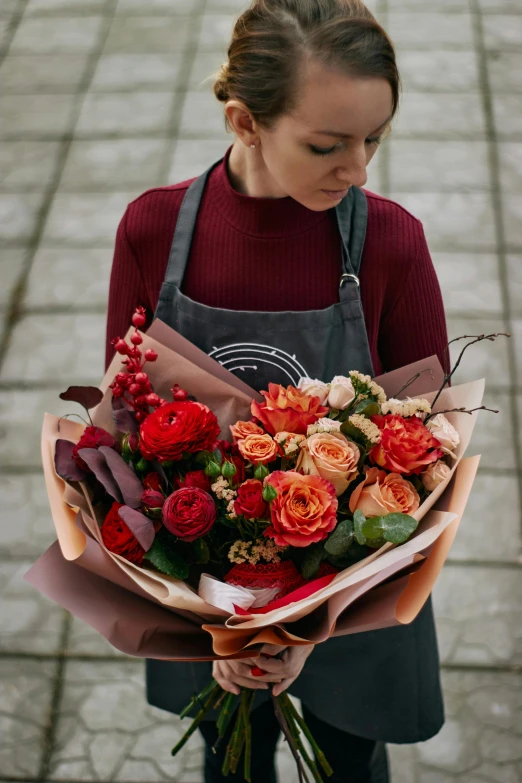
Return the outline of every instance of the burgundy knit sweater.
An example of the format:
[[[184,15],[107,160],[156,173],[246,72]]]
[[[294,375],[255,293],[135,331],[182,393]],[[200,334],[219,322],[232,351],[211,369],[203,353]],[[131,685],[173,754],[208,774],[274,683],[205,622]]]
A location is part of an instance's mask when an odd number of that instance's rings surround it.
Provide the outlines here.
[[[313,310],[326,308],[339,300],[339,282],[342,271],[341,242],[333,208],[314,212],[290,197],[276,199],[249,197],[232,188],[227,169],[232,144],[208,179],[197,220],[190,256],[181,289],[192,300],[217,308],[254,311]],[[368,223],[360,273],[362,303],[375,375],[436,353],[443,364],[443,351],[448,338],[440,289],[420,221],[395,202],[365,190],[368,203]],[[148,318],[144,331],[150,326],[164,278],[178,213],[185,193],[193,178],[174,185],[148,190],[129,205],[118,227],[111,275],[107,327],[106,366],[115,352],[109,340],[127,332],[135,306],[145,306]]]

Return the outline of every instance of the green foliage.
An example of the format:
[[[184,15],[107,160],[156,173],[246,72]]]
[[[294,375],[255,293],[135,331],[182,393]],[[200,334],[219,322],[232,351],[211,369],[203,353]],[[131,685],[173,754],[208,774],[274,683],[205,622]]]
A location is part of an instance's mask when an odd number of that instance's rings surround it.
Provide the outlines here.
[[[366,538],[362,530],[362,526],[366,520],[365,516],[361,510],[357,509],[354,513],[353,517],[354,527],[354,534],[358,544],[362,545],[366,545]]]
[[[372,517],[365,520],[361,527],[361,531],[368,541],[372,542],[381,538],[389,542],[397,544],[404,543],[415,530],[419,523],[412,517],[408,515],[399,513],[392,513],[384,516]]]
[[[336,556],[341,556],[345,554],[351,546],[354,540],[354,525],[352,521],[348,519],[342,519],[338,524],[333,532],[327,540],[324,546],[325,549],[328,554]]]
[[[195,562],[199,564],[205,564],[209,562],[210,558],[210,552],[209,547],[205,540],[200,538],[195,540],[192,545]]]
[[[369,399],[364,399],[357,403],[352,413],[357,414],[361,414],[368,418],[372,416],[380,413],[380,406],[376,402]]]
[[[322,561],[326,555],[323,541],[312,545],[311,545],[306,548],[304,557],[301,563],[301,571],[302,575],[305,579],[309,579],[315,577]]]
[[[152,546],[145,555],[144,558],[150,562],[161,572],[182,580],[186,580],[189,574],[189,568],[186,562],[161,535],[156,535],[154,542]]]

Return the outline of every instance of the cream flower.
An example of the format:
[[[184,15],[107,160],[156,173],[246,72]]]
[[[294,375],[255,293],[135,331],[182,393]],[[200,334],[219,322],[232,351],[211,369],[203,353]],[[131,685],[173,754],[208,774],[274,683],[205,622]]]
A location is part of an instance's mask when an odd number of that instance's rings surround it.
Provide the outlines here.
[[[351,380],[349,377],[341,376],[335,376],[331,382],[328,397],[328,405],[333,408],[340,410],[344,410],[353,400],[355,397],[355,391]]]
[[[369,444],[374,445],[378,444],[381,439],[381,432],[378,426],[371,421],[371,420],[360,414],[353,414],[347,419],[350,423],[362,432]]]
[[[298,434],[284,431],[275,434],[273,437],[276,442],[284,452],[286,457],[290,457],[295,456],[298,452],[300,443],[305,440],[305,436],[302,434]]]
[[[380,404],[384,403],[387,399],[386,394],[383,388],[373,381],[369,375],[365,375],[357,371],[350,371],[349,375],[354,386],[365,387],[368,394],[376,398],[377,402]],[[364,397],[364,394],[358,394],[358,397]]]
[[[455,447],[460,443],[460,437],[457,431],[445,416],[440,412],[426,422],[426,426],[435,438],[440,442],[442,450],[451,457],[456,458],[454,451]]]
[[[306,377],[301,377],[297,388],[304,392],[307,396],[315,396],[319,397],[321,401],[321,405],[324,405],[329,393],[329,385],[317,379],[313,379]]]
[[[439,459],[437,462],[429,464],[427,468],[420,476],[423,484],[426,489],[431,492],[450,475],[451,471],[450,467],[446,463]]]
[[[307,437],[322,432],[328,432],[333,433],[340,432],[341,422],[326,417],[319,420],[316,423],[308,425],[307,430]]]
[[[416,415],[423,420],[425,415],[431,413],[431,405],[427,400],[420,398],[414,399],[409,397],[404,400],[400,400],[392,398],[381,404],[382,415],[391,414],[398,415],[407,418]]]

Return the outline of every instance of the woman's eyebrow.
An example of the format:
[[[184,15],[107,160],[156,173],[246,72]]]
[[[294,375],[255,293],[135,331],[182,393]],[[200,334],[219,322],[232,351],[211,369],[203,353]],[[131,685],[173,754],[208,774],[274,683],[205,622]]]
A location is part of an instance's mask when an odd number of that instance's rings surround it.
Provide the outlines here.
[[[344,134],[340,132],[329,130],[316,130],[318,131],[313,131],[313,133],[338,137],[349,139],[353,138],[353,135]],[[371,134],[376,133],[382,128],[388,124],[393,117],[391,114],[384,122],[380,124],[376,130]]]

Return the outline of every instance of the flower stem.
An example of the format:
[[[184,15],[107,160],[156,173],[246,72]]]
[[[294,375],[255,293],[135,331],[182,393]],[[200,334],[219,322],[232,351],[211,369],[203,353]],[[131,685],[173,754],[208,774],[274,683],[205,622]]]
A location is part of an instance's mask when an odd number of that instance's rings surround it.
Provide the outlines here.
[[[191,725],[183,736],[171,752],[173,756],[177,754],[196,730],[203,719],[213,706],[222,688],[216,683],[208,698],[194,719]]]
[[[286,691],[278,697],[284,704],[287,711],[308,740],[313,751],[315,758],[321,766],[325,773],[329,776],[333,775],[333,770],[329,764],[323,752],[319,747],[306,723],[290,699]]]

